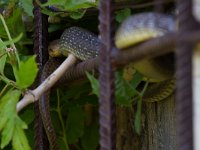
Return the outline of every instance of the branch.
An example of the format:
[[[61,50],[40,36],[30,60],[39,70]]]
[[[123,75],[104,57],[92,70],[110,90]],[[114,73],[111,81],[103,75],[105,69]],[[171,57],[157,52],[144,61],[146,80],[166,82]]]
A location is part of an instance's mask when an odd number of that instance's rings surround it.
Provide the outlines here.
[[[17,105],[17,112],[18,112],[22,109],[29,104],[34,102],[38,100],[41,96],[42,94],[48,90],[57,82],[70,66],[72,66],[76,61],[77,60],[75,56],[71,54],[70,54],[60,66],[60,67],[55,70],[42,84],[35,89],[33,90],[28,91],[24,96],[24,98],[19,101]]]
[[[57,70],[46,79],[39,87],[32,91],[26,94],[22,100],[18,102],[17,107],[17,112],[18,112],[29,104],[34,102],[38,100],[42,94],[43,93],[49,89],[57,82],[56,86],[61,85],[62,85],[67,82],[75,80],[85,76],[85,72],[88,71],[97,70],[98,68],[99,62],[99,58],[97,57],[80,63],[74,66],[73,65],[76,59],[71,55],[69,55],[67,59],[63,62],[61,66],[57,68]],[[131,62],[135,62],[140,60],[142,59],[151,58],[165,54],[166,54],[175,50],[175,46],[177,37],[177,33],[171,33],[164,36],[156,38],[153,39],[143,43],[143,44],[137,46],[133,46],[125,50],[120,50],[115,54],[113,54],[113,64],[117,67],[119,67]],[[183,37],[182,41],[186,41],[195,42],[200,41],[200,31],[195,31],[197,32],[189,33],[184,33],[182,37]],[[63,74],[63,78],[61,80],[60,78]]]

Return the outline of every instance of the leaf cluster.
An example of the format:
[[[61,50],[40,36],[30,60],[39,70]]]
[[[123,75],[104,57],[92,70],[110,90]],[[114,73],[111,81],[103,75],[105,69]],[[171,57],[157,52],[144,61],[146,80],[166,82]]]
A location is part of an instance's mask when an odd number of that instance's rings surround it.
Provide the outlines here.
[[[21,40],[25,39],[25,29],[23,28],[23,24],[21,19],[19,19],[21,15],[22,11],[20,9],[16,9],[13,14],[13,17],[5,19],[1,14],[0,17],[1,21],[0,26],[0,82],[0,86],[1,90],[0,95],[0,109],[1,107],[0,116],[0,121],[1,143],[1,148],[5,148],[12,140],[12,145],[13,149],[20,150],[27,150],[31,149],[29,145],[24,130],[28,128],[25,122],[21,120],[16,111],[16,105],[21,96],[24,92],[26,88],[30,86],[34,81],[38,71],[36,62],[35,61],[35,56],[26,56],[27,60],[22,60],[19,56],[20,46],[22,49],[22,45],[19,44]],[[18,27],[12,25],[14,21],[22,25]],[[15,43],[19,43],[16,46]]]

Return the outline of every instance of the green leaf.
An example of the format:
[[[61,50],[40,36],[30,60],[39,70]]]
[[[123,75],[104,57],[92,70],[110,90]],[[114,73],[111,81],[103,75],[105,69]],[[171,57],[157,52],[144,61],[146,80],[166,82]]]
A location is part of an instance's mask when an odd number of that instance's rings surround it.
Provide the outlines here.
[[[58,141],[59,150],[65,150],[66,149],[66,145],[62,137],[58,137],[57,141]]]
[[[1,39],[0,40],[0,72],[3,76],[4,74],[4,68],[6,63],[7,55],[5,49],[6,47]]]
[[[15,125],[14,132],[13,136],[12,145],[14,149],[15,150],[31,150],[30,145],[29,147],[28,141],[26,137],[23,129],[26,129],[27,127],[27,126],[17,115],[15,118]]]
[[[60,12],[53,12],[50,10],[46,9],[42,9],[42,13],[47,15],[50,16],[55,16],[61,14]]]
[[[47,6],[52,5],[56,6],[59,9],[65,11],[70,12],[70,17],[74,19],[78,19],[83,17],[85,13],[87,8],[96,7],[97,9],[98,1],[80,0],[64,0],[66,1],[62,0],[50,0],[46,3],[41,5],[44,7]],[[49,14],[51,12],[46,11],[42,11]]]
[[[98,2],[95,2],[87,0],[77,0],[79,1],[75,0],[68,0],[67,2],[66,0],[65,9],[65,10],[74,11],[79,10],[77,9],[81,9],[93,7],[97,7]]]
[[[116,88],[115,94],[116,98],[116,103],[120,105],[126,106],[130,106],[132,102],[132,99],[130,98],[134,97],[137,92],[136,88],[142,80],[143,76],[140,73],[136,72],[133,77],[131,81],[127,81],[124,79],[122,74],[123,74],[122,70],[116,72],[116,78],[115,82]],[[92,88],[93,93],[99,97],[100,93],[100,88],[99,81],[92,75],[88,73],[86,73],[87,77],[90,81]]]
[[[12,118],[16,112],[16,104],[18,100],[20,95],[20,91],[16,90],[10,90],[1,98],[0,103],[0,132],[10,118]]]
[[[13,135],[15,122],[14,123],[14,118],[13,120],[14,117],[11,118],[9,118],[6,124],[6,125],[3,130],[2,135],[2,139],[1,148],[4,148],[11,140]]]
[[[127,18],[127,17],[131,15],[131,9],[130,8],[127,8],[120,10],[116,12],[116,21],[120,23],[124,21],[123,20]]]
[[[22,20],[22,13],[21,9],[17,8],[15,9],[14,10],[12,17],[10,17],[5,20],[8,27],[9,31],[10,32],[12,37],[16,37],[20,35],[19,34],[23,33],[24,37],[23,35],[24,40],[26,38],[25,34],[26,35],[24,24]],[[6,39],[8,39],[8,38],[2,23],[0,21],[0,37],[2,37]],[[14,23],[15,25],[12,24]]]
[[[131,98],[135,96],[137,92],[136,87],[138,86],[142,79],[142,75],[136,72],[133,76],[133,79],[131,81],[127,81],[123,78],[123,74],[122,70],[120,70],[116,72],[116,78],[115,82],[116,88],[116,94],[115,92],[116,98],[116,103],[120,105],[126,106],[130,106],[132,102],[132,99]]]
[[[135,123],[134,121],[135,129],[137,134],[140,135],[141,129],[141,120],[142,106],[142,98],[140,98],[137,103],[137,109],[135,117]]]
[[[85,127],[84,134],[81,139],[81,144],[84,150],[96,150],[99,144],[99,127],[97,123],[95,124],[93,124],[89,126]]]
[[[95,2],[87,0],[77,0],[79,1],[75,0],[50,0],[46,3],[41,5],[44,6],[42,7],[52,5],[56,6],[60,9],[68,11],[75,11],[79,9],[81,9],[93,7],[97,7],[98,2],[95,1]]]
[[[17,90],[10,90],[1,98],[0,103],[0,131],[2,131],[2,135],[1,148],[5,147],[10,141],[13,135],[14,128],[16,124],[15,124],[14,120],[16,115],[16,106],[18,99],[19,101],[19,97],[21,93],[21,92]]]
[[[68,116],[67,120],[66,129],[66,133],[67,139],[69,144],[74,143],[78,141],[78,137],[79,138],[83,135],[84,127],[84,122],[85,116],[84,112],[81,107],[77,106],[78,107],[73,107],[69,108]]]
[[[87,72],[86,73],[87,77],[90,81],[92,88],[93,93],[96,95],[97,95],[98,98],[100,95],[100,87],[99,82],[94,76]]]
[[[33,17],[33,11],[32,13],[33,7],[32,0],[19,0],[21,3],[24,10],[28,15]]]
[[[64,5],[66,2],[66,0],[49,0],[49,1],[41,5],[44,7],[45,5],[45,7],[51,5],[55,5],[59,6],[60,5]]]
[[[38,70],[37,65],[35,61],[35,56],[31,56],[27,61],[23,62],[21,60],[20,65],[20,66],[18,70],[16,70],[15,74],[16,82],[19,87],[23,89],[29,87],[33,82],[37,75]]]
[[[33,122],[34,118],[34,113],[32,109],[26,109],[20,116],[23,121],[28,125]]]
[[[13,148],[16,150],[30,150],[30,148],[27,140],[23,130],[27,128],[27,126],[17,115],[16,110],[16,106],[17,102],[19,99],[21,92],[17,90],[10,90],[1,98],[0,103],[0,131],[2,131],[1,149],[2,148],[4,148],[11,140],[12,138]]]
[[[74,19],[79,19],[83,17],[86,11],[87,10],[83,10],[81,11],[75,11],[70,13],[70,17]]]

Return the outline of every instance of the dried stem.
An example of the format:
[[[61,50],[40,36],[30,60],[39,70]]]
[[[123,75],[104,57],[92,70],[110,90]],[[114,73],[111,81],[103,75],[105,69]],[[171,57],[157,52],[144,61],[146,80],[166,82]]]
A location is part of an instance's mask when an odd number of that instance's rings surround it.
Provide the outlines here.
[[[66,60],[60,65],[60,67],[55,70],[42,84],[35,89],[33,90],[28,91],[24,96],[24,98],[19,101],[17,105],[17,112],[18,112],[23,109],[23,108],[29,104],[34,102],[38,100],[42,94],[52,87],[61,77],[66,71],[67,69],[75,63],[77,59],[76,58],[74,55],[70,54]]]

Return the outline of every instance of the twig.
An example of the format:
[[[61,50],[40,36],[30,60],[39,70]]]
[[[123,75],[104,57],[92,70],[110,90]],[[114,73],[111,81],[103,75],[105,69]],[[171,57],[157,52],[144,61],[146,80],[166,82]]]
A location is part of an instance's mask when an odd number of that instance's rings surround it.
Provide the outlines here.
[[[0,93],[0,98],[2,96],[9,86],[9,84],[6,84]]]
[[[38,100],[42,94],[52,87],[60,78],[66,71],[69,67],[75,63],[77,59],[76,58],[74,55],[70,54],[69,54],[68,58],[60,65],[60,67],[55,70],[42,84],[35,89],[33,90],[28,91],[24,96],[23,99],[22,99],[18,102],[16,110],[18,112],[23,109],[23,108],[29,104],[34,102]]]

